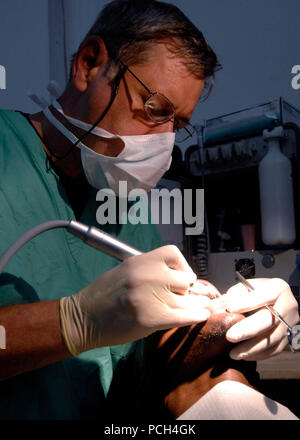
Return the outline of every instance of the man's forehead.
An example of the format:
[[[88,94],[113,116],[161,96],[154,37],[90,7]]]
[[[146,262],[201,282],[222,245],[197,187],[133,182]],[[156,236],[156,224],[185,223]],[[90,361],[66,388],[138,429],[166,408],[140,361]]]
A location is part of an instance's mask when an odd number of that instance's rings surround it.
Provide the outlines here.
[[[188,61],[184,56],[177,54],[173,51],[171,49],[169,45],[163,42],[154,45],[148,52],[147,58],[144,62],[129,67],[137,67],[146,70],[152,79],[153,81],[158,80],[164,80],[166,74],[168,79],[179,76],[182,79],[188,79],[192,77],[196,80],[195,75],[190,72],[188,68]]]
[[[134,71],[152,92],[159,92],[165,95],[173,104],[177,113],[181,113],[183,118],[190,119],[193,111],[200,97],[204,87],[204,79],[197,77],[188,69],[187,62],[182,56],[179,56],[169,49],[168,45],[161,43],[154,46],[146,62],[131,67]]]

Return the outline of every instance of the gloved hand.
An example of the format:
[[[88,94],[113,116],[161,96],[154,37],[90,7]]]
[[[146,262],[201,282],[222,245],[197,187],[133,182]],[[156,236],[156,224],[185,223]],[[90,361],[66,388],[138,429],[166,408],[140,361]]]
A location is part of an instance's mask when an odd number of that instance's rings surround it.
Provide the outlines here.
[[[272,305],[278,311],[288,324],[292,327],[299,322],[298,304],[288,284],[282,279],[275,278],[273,279],[253,279],[248,281],[254,286],[255,290],[250,293],[244,285],[240,283],[230,288],[222,299],[226,304],[227,311],[245,313],[243,312],[255,311],[243,320],[232,326],[227,332],[226,337],[230,342],[240,343],[231,350],[230,355],[233,359],[242,359],[252,361],[265,359],[277,355],[283,350],[287,343],[287,330],[286,326],[273,316],[263,305]]]
[[[142,338],[158,330],[190,325],[207,320],[211,313],[205,307],[205,303],[212,301],[205,296],[202,301],[198,294],[189,294],[190,284],[196,282],[196,276],[177,247],[173,246],[165,246],[151,252],[129,258],[118,266],[100,276],[96,281],[78,293],[70,297],[62,298],[60,302],[60,310],[62,334],[69,350],[73,355],[98,347],[125,343]]]
[[[219,298],[221,297],[221,293],[219,291],[214,285],[209,282],[205,280],[200,279],[196,279],[198,280],[190,287],[189,293],[191,293],[196,295],[200,295],[204,297],[209,297],[207,298],[214,299]],[[209,302],[208,300],[207,304],[211,304],[210,300]],[[204,298],[201,299],[204,301]]]

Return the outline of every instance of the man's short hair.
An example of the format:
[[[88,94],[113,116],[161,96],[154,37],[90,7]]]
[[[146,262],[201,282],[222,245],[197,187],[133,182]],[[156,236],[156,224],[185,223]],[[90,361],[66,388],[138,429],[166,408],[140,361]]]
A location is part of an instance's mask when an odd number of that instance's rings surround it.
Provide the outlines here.
[[[107,48],[111,61],[121,60],[124,64],[131,65],[147,61],[149,56],[149,51],[157,42],[166,41],[170,44],[170,50],[177,56],[182,58],[187,68],[198,77],[205,79],[214,76],[215,71],[220,68],[216,55],[207,42],[203,35],[183,13],[175,6],[171,4],[153,0],[113,0],[101,12],[96,21],[86,36],[86,38],[96,35],[102,38]]]

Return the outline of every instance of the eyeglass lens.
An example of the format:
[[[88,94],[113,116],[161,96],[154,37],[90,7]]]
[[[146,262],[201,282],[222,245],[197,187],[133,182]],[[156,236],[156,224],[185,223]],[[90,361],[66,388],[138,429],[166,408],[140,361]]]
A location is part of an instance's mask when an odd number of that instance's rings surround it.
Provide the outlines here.
[[[153,93],[147,100],[144,105],[147,114],[151,120],[158,123],[162,123],[166,122],[172,118],[175,114],[173,105],[162,95],[158,93]]]
[[[164,123],[172,119],[175,115],[175,111],[172,103],[165,97],[161,93],[156,92],[151,95],[146,101],[144,105],[146,113],[150,119],[154,122],[159,123]],[[176,137],[175,142],[182,142],[192,136],[194,132],[194,127],[190,124],[188,124],[184,127],[179,127],[175,128]]]

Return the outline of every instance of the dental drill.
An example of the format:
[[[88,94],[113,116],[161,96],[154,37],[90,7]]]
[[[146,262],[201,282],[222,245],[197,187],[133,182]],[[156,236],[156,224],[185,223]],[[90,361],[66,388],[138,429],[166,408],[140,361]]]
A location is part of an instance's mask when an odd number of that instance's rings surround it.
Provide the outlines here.
[[[73,220],[69,221],[60,220],[56,220],[40,224],[25,233],[14,242],[0,257],[0,274],[11,259],[19,249],[32,239],[38,235],[49,230],[61,228],[65,228],[70,233],[83,240],[86,244],[99,250],[121,261],[122,261],[129,257],[143,254],[140,251],[120,240],[110,235],[95,227],[89,226]]]

